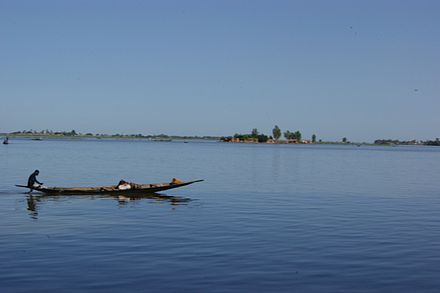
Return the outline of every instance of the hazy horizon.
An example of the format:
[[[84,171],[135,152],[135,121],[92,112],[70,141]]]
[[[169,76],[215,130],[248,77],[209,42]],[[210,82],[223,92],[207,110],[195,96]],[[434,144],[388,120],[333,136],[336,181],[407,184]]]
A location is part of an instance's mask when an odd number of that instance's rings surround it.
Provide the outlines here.
[[[230,136],[239,133],[249,133],[253,127],[268,135],[277,124],[283,132],[300,130],[305,139],[316,133],[318,139],[338,141],[345,136],[351,141],[373,141],[377,139],[425,140],[439,137],[440,111],[440,60],[437,55],[440,50],[440,2],[433,1],[150,1],[1,1],[0,6],[0,35],[2,39],[0,50],[0,96],[1,102],[0,133],[27,130],[44,130],[104,133]]]

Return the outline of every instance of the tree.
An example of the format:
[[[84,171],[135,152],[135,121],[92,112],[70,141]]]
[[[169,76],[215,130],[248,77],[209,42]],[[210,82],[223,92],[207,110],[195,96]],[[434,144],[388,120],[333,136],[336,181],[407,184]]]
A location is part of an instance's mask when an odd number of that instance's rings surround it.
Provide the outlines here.
[[[273,136],[276,141],[278,141],[281,136],[281,131],[280,129],[276,124],[273,130]]]
[[[252,128],[252,133],[251,134],[252,138],[258,138],[259,133],[257,129],[255,127],[253,130]]]
[[[287,140],[296,140],[299,144],[301,141],[302,135],[300,131],[292,132],[291,132],[288,130],[284,132],[284,135]]]
[[[345,137],[343,137],[342,140],[343,143],[347,143],[347,138]]]
[[[257,137],[259,143],[262,143],[267,142],[268,138],[269,137],[263,134],[259,134]]]
[[[284,133],[284,137],[287,139],[293,139],[295,138],[295,134],[294,133],[289,131],[290,130],[286,130]]]
[[[300,131],[296,131],[294,134],[294,138],[299,142],[301,142],[302,135]]]
[[[312,143],[316,143],[316,136],[314,133],[312,136]]]

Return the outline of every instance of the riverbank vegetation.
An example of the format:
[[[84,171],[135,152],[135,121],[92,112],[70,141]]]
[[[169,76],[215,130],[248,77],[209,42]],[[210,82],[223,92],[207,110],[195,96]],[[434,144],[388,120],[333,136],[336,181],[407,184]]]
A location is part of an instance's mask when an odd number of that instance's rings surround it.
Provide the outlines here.
[[[310,140],[306,139],[303,139],[302,134],[299,130],[295,131],[286,130],[283,134],[285,139],[284,140],[280,139],[282,132],[278,125],[275,125],[272,131],[272,135],[270,136],[259,132],[256,128],[252,129],[251,133],[247,134],[241,134],[237,133],[232,136],[221,137],[221,141],[227,142],[244,143],[264,143],[281,144],[286,143],[305,144],[316,143],[316,136],[317,135],[313,134]]]
[[[278,125],[275,125],[272,131],[272,137],[261,133],[255,128],[248,134],[241,134],[237,133],[232,136],[221,137],[221,141],[225,142],[240,143],[259,143],[282,144],[332,144],[357,145],[357,146],[366,145],[419,145],[440,146],[440,141],[439,137],[434,140],[420,141],[414,140],[404,141],[388,139],[383,139],[375,140],[374,143],[358,142],[352,142],[346,137],[342,137],[340,141],[324,141],[321,139],[318,140],[316,134],[312,134],[311,139],[304,139],[303,135],[300,130],[293,131],[285,130],[283,134],[284,139],[281,139],[281,135],[282,131]]]
[[[137,139],[158,140],[162,141],[173,140],[220,140],[220,137],[214,136],[178,136],[162,134],[153,135],[135,134],[119,134],[91,133],[81,133],[74,130],[68,131],[60,131],[44,130],[40,131],[34,130],[24,130],[22,131],[17,131],[9,133],[5,133],[1,134],[2,136],[15,137],[45,138],[68,138],[72,139],[77,138],[94,138],[101,139],[105,138],[124,139]]]
[[[421,145],[436,146],[440,146],[440,139],[436,138],[435,140],[431,140],[421,141],[414,140],[402,141],[394,139],[379,139],[374,141],[375,146],[376,145]]]

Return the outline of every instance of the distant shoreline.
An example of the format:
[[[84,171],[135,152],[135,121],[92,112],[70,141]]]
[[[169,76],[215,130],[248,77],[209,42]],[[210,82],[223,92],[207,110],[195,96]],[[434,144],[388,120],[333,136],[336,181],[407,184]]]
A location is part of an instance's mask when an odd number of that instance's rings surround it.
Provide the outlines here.
[[[235,142],[226,142],[221,140],[221,137],[200,137],[196,136],[192,137],[186,136],[170,136],[167,138],[157,136],[139,137],[127,135],[121,135],[117,136],[113,135],[92,136],[84,135],[69,136],[57,135],[32,135],[28,134],[24,135],[13,135],[2,133],[0,133],[1,138],[9,137],[9,139],[19,138],[19,139],[42,140],[83,140],[87,139],[100,140],[100,139],[107,140],[111,139],[114,140],[142,140],[156,142],[163,142],[180,141],[184,142],[189,141],[215,141],[230,144],[243,144],[266,145],[300,145],[304,146],[311,145],[321,145],[358,146],[356,147],[367,146],[389,147],[404,146],[412,147],[419,146],[439,146],[435,144],[424,144],[420,143],[416,144],[408,144],[404,143],[400,144],[388,144],[368,143],[364,142],[360,143],[348,142],[345,143],[341,142],[337,142],[325,141],[313,143],[293,143],[282,140],[277,142],[249,142],[245,141]]]
[[[13,133],[0,133],[0,137],[19,138],[42,139],[132,139],[161,141],[178,140],[215,140],[219,141],[221,137],[211,136],[171,136],[160,134],[162,135],[128,135],[118,134],[112,135],[104,134],[100,135],[80,134],[71,135],[59,134],[45,134],[19,133],[21,134]]]
[[[286,140],[278,140],[276,141],[272,139],[264,142],[260,142],[256,140],[238,140],[224,139],[227,137],[215,136],[180,136],[160,134],[158,135],[126,134],[86,134],[67,132],[45,133],[38,132],[34,133],[0,133],[0,137],[5,138],[26,138],[35,140],[56,139],[69,139],[73,140],[80,139],[119,139],[136,140],[159,141],[189,141],[193,140],[216,141],[237,144],[250,144],[293,145],[341,145],[368,146],[440,146],[440,139],[424,141],[403,141],[387,139],[389,140],[376,140],[372,143],[364,142],[356,142],[326,141],[312,142],[308,141],[304,142],[298,142]]]

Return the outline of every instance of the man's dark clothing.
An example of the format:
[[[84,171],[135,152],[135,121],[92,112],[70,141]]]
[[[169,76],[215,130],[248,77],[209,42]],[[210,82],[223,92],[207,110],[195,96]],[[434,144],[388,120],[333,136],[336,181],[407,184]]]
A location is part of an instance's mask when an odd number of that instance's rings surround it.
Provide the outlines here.
[[[28,181],[28,187],[33,187],[35,183],[41,184],[43,184],[39,182],[36,178],[37,174],[36,173],[32,173],[29,178]]]

